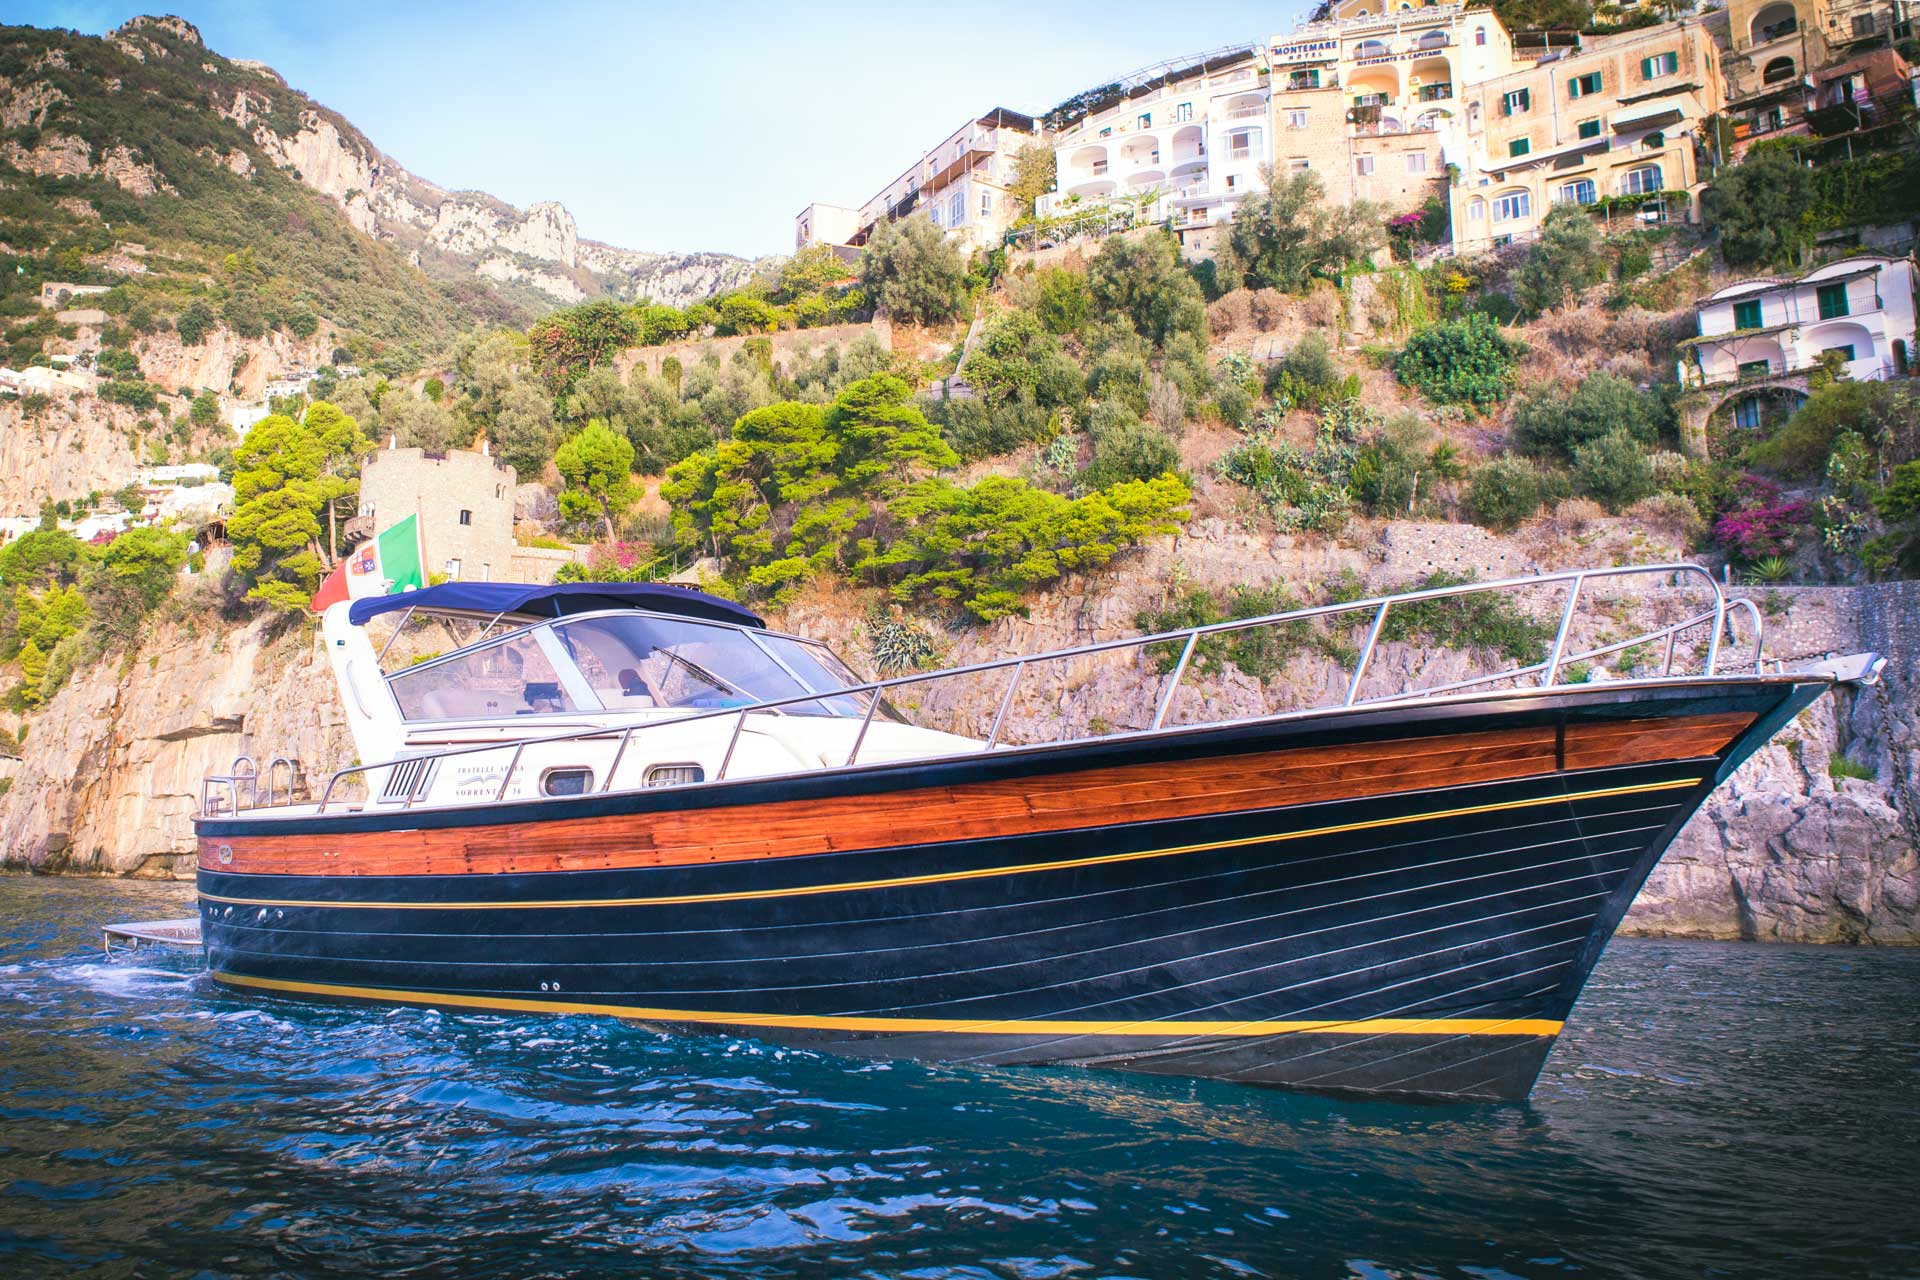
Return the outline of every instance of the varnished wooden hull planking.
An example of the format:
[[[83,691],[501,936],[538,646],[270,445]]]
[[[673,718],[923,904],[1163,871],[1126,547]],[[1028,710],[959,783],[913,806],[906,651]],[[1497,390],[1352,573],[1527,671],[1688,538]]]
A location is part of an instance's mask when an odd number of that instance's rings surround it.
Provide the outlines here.
[[[1826,684],[1755,680],[1544,698],[1492,697],[1472,703],[1211,730],[1129,742],[650,793],[364,818],[232,819],[202,823],[201,906],[211,968],[228,985],[282,994],[482,1009],[598,1013],[863,1054],[1002,1064],[1071,1062],[1321,1089],[1488,1098],[1524,1097],[1604,942],[1668,841],[1723,774]]]

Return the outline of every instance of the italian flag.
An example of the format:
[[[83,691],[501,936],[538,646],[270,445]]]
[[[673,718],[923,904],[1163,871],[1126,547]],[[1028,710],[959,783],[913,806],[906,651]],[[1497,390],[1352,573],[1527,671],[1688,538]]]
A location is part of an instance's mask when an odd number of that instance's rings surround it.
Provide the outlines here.
[[[316,614],[341,601],[419,589],[426,585],[417,516],[409,516],[349,552],[321,585],[310,606]]]

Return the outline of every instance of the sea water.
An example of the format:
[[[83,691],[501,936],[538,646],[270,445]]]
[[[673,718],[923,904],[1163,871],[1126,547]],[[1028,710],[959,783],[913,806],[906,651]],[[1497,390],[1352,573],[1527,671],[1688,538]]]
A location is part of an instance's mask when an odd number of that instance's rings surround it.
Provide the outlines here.
[[[102,957],[98,924],[190,912],[185,886],[0,878],[0,1275],[520,1275],[970,1277],[1311,1277],[1920,1276],[1920,951],[1617,940],[1602,961],[1527,1105],[1404,1104],[1331,1099],[1228,1085],[1069,1069],[980,1070],[853,1061],[726,1036],[664,1036],[609,1020],[320,1006],[224,993],[207,982],[194,952]]]

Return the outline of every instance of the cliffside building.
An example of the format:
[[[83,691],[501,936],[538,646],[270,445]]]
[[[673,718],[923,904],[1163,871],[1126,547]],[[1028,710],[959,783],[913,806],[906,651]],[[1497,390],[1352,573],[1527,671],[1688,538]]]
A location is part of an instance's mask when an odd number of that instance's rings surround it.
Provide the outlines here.
[[[512,574],[515,471],[483,452],[460,450],[437,453],[415,448],[387,448],[368,457],[361,474],[358,524],[370,535],[412,515],[419,516],[425,569],[453,580],[516,580]]]
[[[1914,265],[1909,258],[1856,256],[1829,263],[1797,277],[1760,277],[1727,285],[1704,300],[1698,309],[1699,336],[1686,344],[1679,372],[1682,385],[1704,389],[1752,387],[1752,394],[1735,397],[1735,424],[1757,426],[1766,392],[1806,392],[1805,377],[1827,358],[1837,358],[1845,375],[1860,382],[1913,373],[1916,318]]]
[[[1031,116],[998,107],[964,123],[856,210],[825,204],[811,204],[795,218],[795,250],[817,245],[863,245],[881,219],[923,214],[968,248],[988,249],[999,245],[1012,216],[1006,189],[1013,177],[1015,155],[1024,146],[1040,141],[1040,127]]]
[[[1592,205],[1611,197],[1638,197],[1619,216],[1656,220],[1693,220],[1705,168],[1699,140],[1704,122],[1721,110],[1723,96],[1715,43],[1699,21],[1683,20],[1617,35],[1587,38],[1578,50],[1556,52],[1531,67],[1484,81],[1464,101],[1469,148],[1450,195],[1454,245],[1468,250],[1532,236],[1554,204]]]
[[[1902,91],[1893,50],[1882,48],[1879,58],[1872,55],[1874,45],[1887,45],[1889,35],[1911,34],[1910,6],[1903,0],[1729,0],[1723,11],[1705,17],[1720,47],[1728,114],[1732,125],[1730,160],[1743,156],[1752,143],[1764,138],[1819,133],[1834,135],[1872,125],[1873,106]],[[1854,121],[1842,113],[1830,120],[1819,121],[1820,109],[1845,102],[1863,107]],[[1857,73],[1857,82],[1835,87],[1838,81]],[[1859,68],[1844,67],[1858,56],[1867,59]]]

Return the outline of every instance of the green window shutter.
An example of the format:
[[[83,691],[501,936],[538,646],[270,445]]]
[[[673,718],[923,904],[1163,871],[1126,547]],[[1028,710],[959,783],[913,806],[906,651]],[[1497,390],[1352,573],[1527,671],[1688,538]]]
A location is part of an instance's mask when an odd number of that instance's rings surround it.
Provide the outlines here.
[[[1735,303],[1734,318],[1736,329],[1756,329],[1762,326],[1762,314],[1761,303],[1758,299]]]
[[[1530,140],[1526,138],[1520,138],[1509,141],[1509,157],[1517,157],[1527,155],[1530,151]]]
[[[1655,64],[1656,60],[1653,57],[1643,58],[1641,64],[1642,80],[1649,80],[1655,77]]]
[[[1599,136],[1601,129],[1601,122],[1597,119],[1580,122],[1578,129],[1578,138],[1583,139],[1589,139]]]
[[[1849,308],[1845,283],[1819,286],[1817,290],[1818,309],[1820,318],[1825,319],[1848,316]]]

